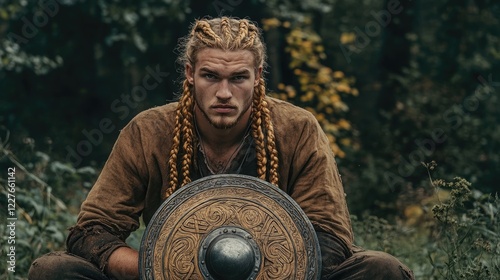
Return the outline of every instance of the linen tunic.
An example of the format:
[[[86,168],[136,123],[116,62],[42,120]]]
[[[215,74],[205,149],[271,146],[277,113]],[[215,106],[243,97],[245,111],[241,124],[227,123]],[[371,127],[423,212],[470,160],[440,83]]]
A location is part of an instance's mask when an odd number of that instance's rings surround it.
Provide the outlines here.
[[[140,113],[123,128],[95,184],[82,204],[76,225],[71,228],[67,241],[68,251],[89,260],[105,271],[109,255],[119,247],[127,246],[125,239],[138,228],[141,215],[147,226],[155,212],[166,198],[164,195],[168,185],[169,172],[168,159],[172,144],[172,135],[175,125],[175,112],[176,102],[153,108]],[[307,215],[317,232],[328,233],[334,239],[328,238],[328,243],[335,242],[339,244],[329,244],[336,248],[351,248],[353,239],[349,215],[342,184],[333,153],[330,148],[328,140],[314,116],[306,110],[277,99],[266,97],[269,107],[271,119],[274,127],[279,160],[279,187],[293,198]],[[324,238],[319,234],[320,244]]]

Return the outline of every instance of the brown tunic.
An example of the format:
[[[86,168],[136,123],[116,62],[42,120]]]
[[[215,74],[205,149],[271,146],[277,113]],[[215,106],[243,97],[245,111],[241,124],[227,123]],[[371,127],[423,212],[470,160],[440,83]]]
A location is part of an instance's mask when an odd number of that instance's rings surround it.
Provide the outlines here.
[[[109,256],[117,248],[128,245],[123,241],[139,226],[139,218],[142,214],[146,225],[163,201],[169,178],[168,157],[172,142],[172,134],[175,124],[175,110],[178,103],[172,103],[163,106],[150,109],[139,114],[122,130],[104,167],[97,181],[82,205],[76,226],[72,227],[67,241],[68,251],[88,259],[104,270]],[[275,132],[276,144],[279,157],[279,174],[280,188],[290,195],[302,208],[317,231],[321,231],[332,234],[339,247],[350,248],[353,241],[351,226],[343,188],[335,160],[326,136],[312,114],[289,103],[267,97]]]

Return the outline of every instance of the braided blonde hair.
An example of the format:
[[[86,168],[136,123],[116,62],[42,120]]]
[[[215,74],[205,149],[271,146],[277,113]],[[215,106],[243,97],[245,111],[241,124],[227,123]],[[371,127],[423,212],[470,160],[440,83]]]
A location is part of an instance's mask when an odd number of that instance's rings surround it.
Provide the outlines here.
[[[199,51],[206,48],[216,48],[229,51],[242,50],[249,50],[254,55],[254,66],[259,67],[264,67],[266,58],[265,47],[262,41],[260,29],[253,23],[248,20],[223,17],[222,18],[206,19],[197,20],[192,26],[190,34],[180,42],[181,54],[179,58],[179,63],[184,66],[188,63],[194,66]],[[176,110],[175,121],[175,126],[173,134],[173,144],[169,157],[169,186],[164,197],[170,196],[178,188],[187,184],[191,181],[190,176],[190,168],[195,158],[194,154],[195,150],[194,146],[195,140],[193,111],[194,105],[193,88],[186,78],[183,82],[182,93]],[[260,77],[258,85],[254,89],[252,108],[251,132],[256,145],[257,167],[257,174],[260,179],[268,181],[274,185],[278,185],[278,155],[275,142],[274,130],[271,120],[267,102],[265,100],[266,90],[264,78]]]

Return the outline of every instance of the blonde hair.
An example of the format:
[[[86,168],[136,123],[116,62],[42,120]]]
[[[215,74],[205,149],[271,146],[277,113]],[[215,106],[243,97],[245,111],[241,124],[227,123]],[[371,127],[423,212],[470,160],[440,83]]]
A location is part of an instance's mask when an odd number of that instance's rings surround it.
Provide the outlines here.
[[[178,60],[182,66],[188,63],[194,66],[199,51],[206,48],[215,48],[232,51],[237,50],[249,50],[254,55],[254,64],[256,68],[265,66],[266,56],[265,47],[261,38],[261,31],[255,24],[248,20],[223,17],[222,18],[206,19],[197,20],[192,26],[190,34],[180,42],[181,55]],[[195,158],[195,150],[194,145],[195,141],[193,109],[194,105],[193,89],[191,84],[185,79],[182,86],[182,94],[176,109],[175,122],[175,128],[173,134],[173,143],[168,162],[169,168],[169,186],[164,197],[170,196],[178,188],[190,183],[190,168]],[[257,162],[257,174],[260,179],[265,180],[278,186],[278,155],[275,142],[274,130],[271,120],[267,102],[265,101],[266,89],[264,78],[260,77],[258,85],[254,89],[252,108],[251,132],[255,142]]]

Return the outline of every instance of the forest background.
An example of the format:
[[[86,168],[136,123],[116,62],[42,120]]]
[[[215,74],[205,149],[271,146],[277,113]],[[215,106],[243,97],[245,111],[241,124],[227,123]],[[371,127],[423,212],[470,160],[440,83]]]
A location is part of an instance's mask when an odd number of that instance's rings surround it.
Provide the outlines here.
[[[269,58],[266,76],[270,94],[307,109],[315,115],[330,139],[342,176],[358,245],[372,249],[383,250],[395,255],[412,268],[418,279],[500,279],[499,201],[498,196],[500,173],[500,2],[492,0],[374,0],[352,1],[322,0],[303,1],[273,0],[190,0],[99,1],[68,0],[16,1],[0,0],[0,117],[1,249],[0,279],[25,279],[31,261],[45,252],[63,249],[68,227],[75,222],[79,207],[99,173],[121,128],[140,111],[174,101],[179,90],[179,67],[176,63],[178,39],[187,34],[189,26],[195,19],[207,16],[228,15],[250,18],[263,28]],[[12,254],[10,244],[15,234],[15,272],[8,270]],[[140,230],[127,240],[134,248],[140,245]],[[7,222],[12,213],[17,218],[15,231],[9,230]],[[9,212],[11,200],[15,194],[14,212]]]

